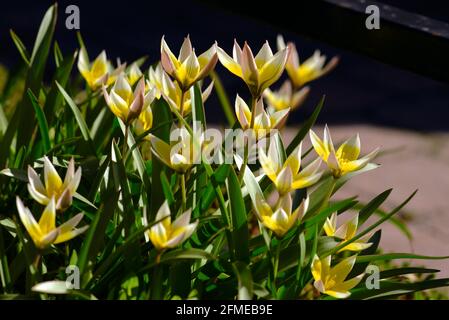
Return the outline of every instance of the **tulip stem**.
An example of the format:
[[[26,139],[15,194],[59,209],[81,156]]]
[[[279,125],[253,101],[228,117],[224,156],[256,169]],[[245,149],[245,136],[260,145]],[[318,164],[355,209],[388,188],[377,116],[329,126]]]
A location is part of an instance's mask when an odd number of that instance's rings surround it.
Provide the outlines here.
[[[163,283],[162,275],[163,271],[162,266],[160,263],[160,261],[163,251],[159,251],[155,259],[156,261],[156,265],[154,266],[153,273],[153,277],[151,280],[151,296],[150,296],[152,300],[160,300],[162,297],[162,281]]]
[[[184,115],[184,100],[186,91],[183,90],[185,89],[181,90],[180,105],[180,114],[182,118]]]
[[[273,266],[273,274],[271,284],[272,298],[276,298],[277,295],[276,282],[279,266],[279,259],[281,247],[281,243],[279,239],[274,247],[274,256],[272,256]]]
[[[128,133],[129,127],[126,123],[125,125],[124,142],[123,141],[122,150],[122,158],[126,157],[125,156],[126,148],[127,147]]]
[[[248,164],[249,152],[249,138],[248,140],[244,146],[244,157],[241,169],[240,170],[239,179],[240,183],[243,180],[247,164]],[[251,134],[254,127],[255,119],[255,109],[257,104],[258,98],[259,97],[253,96],[252,95],[251,106],[251,119],[249,128]]]
[[[181,174],[180,178],[181,182],[181,186],[182,202],[182,214],[186,209],[187,198],[186,195],[186,183],[185,174]]]

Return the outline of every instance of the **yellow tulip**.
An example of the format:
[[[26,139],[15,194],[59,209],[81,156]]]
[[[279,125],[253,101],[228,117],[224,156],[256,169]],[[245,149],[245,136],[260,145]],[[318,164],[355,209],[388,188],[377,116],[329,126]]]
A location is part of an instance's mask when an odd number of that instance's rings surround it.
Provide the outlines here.
[[[158,64],[154,69],[152,68],[149,69],[149,79],[147,82],[147,88],[155,88],[155,95],[158,100],[161,96],[169,103],[170,107],[175,109],[181,113],[181,100],[183,93],[178,83],[171,80],[168,76],[163,70],[161,64]],[[190,91],[186,91],[188,92],[184,92],[184,100],[182,106],[183,115],[189,114],[191,111],[191,102]],[[213,88],[213,81],[208,86],[202,93],[202,99],[204,103],[209,96]]]
[[[141,78],[143,74],[138,65],[136,64],[138,63],[133,63],[129,68],[127,71],[127,78],[130,85],[132,86]]]
[[[103,85],[108,85],[115,81],[118,74],[123,71],[126,65],[120,65],[114,70],[111,64],[107,59],[105,51],[102,51],[91,64],[86,50],[82,45],[80,52],[77,65],[80,72],[83,77],[86,81],[89,87],[94,90],[98,88]]]
[[[279,35],[277,40],[278,44],[278,49],[280,50],[284,48],[290,48],[290,53],[286,65],[286,69],[289,76],[295,87],[298,88],[309,82],[310,82],[328,73],[335,68],[338,63],[339,59],[338,57],[333,57],[325,66],[326,56],[322,55],[319,50],[316,50],[312,56],[301,63],[299,57],[295,44],[290,41],[286,46],[282,36]]]
[[[35,170],[30,165],[28,168],[28,189],[31,196],[38,202],[43,205],[47,205],[53,198],[56,203],[56,209],[62,211],[66,210],[72,204],[72,198],[76,192],[81,179],[81,166],[75,171],[75,165],[73,157],[69,163],[64,181],[63,182],[53,165],[47,157],[44,157],[44,185]]]
[[[264,195],[257,194],[254,202],[254,206],[257,217],[265,227],[273,231],[277,237],[281,237],[285,235],[297,222],[304,214],[307,210],[309,201],[308,198],[302,201],[298,208],[292,212],[292,200],[290,194],[285,194],[284,196],[280,197],[274,209],[267,203],[263,196]]]
[[[299,90],[300,91],[293,92],[292,86],[290,81],[287,79],[278,91],[273,91],[268,88],[264,91],[264,97],[269,107],[273,108],[273,109],[278,111],[290,108],[292,110],[296,109],[304,102],[308,95],[310,91],[310,87],[305,87]]]
[[[357,256],[352,256],[343,260],[333,267],[331,267],[331,256],[328,256],[322,259],[315,255],[311,267],[312,274],[314,279],[314,287],[320,292],[336,298],[346,298],[350,296],[350,290],[359,284],[363,277],[363,274],[348,280],[346,280],[354,265]]]
[[[277,112],[267,113],[264,108],[263,99],[259,99],[256,105],[255,109],[254,120],[254,124],[253,128],[256,133],[263,133],[268,134],[270,129],[277,129],[279,126],[288,115],[290,109],[285,109]],[[238,120],[243,130],[250,129],[251,120],[252,116],[251,111],[249,107],[243,99],[237,94],[235,102],[235,112]]]
[[[128,124],[139,116],[143,110],[149,108],[151,103],[154,99],[154,90],[150,90],[145,95],[145,83],[143,77],[136,86],[134,93],[131,88],[131,86],[123,73],[121,73],[109,93],[106,91],[106,87],[103,85],[103,93],[106,102],[112,112],[125,123]]]
[[[151,143],[151,147],[153,154],[159,158],[163,163],[174,170],[179,173],[185,173],[195,164],[199,163],[201,158],[201,151],[199,150],[200,142],[195,143],[193,139],[198,137],[192,137],[188,131],[183,127],[175,129],[178,134],[177,136],[178,140],[174,141],[169,144],[151,134],[148,136]]]
[[[58,227],[56,227],[56,213],[55,198],[52,197],[45,208],[38,222],[37,222],[28,208],[24,206],[24,205],[18,196],[16,202],[20,218],[29,235],[37,248],[44,249],[52,244],[56,244],[68,241],[87,230],[88,226],[77,229],[75,228],[83,218],[83,214],[80,213]]]
[[[327,236],[331,237],[335,237],[343,240],[343,243],[352,239],[356,235],[358,224],[358,215],[356,215],[351,219],[342,225],[337,229],[337,213],[333,213],[330,218],[327,218],[323,228]],[[367,243],[369,236],[362,239],[356,240],[338,251],[338,252],[345,251],[360,251],[369,248],[373,243]]]
[[[247,85],[253,97],[258,98],[262,95],[263,91],[279,79],[285,67],[286,62],[289,50],[289,48],[284,48],[273,55],[272,51],[267,41],[255,57],[246,41],[242,49],[235,40],[233,50],[233,56],[232,58],[222,49],[218,47],[218,56],[220,61],[224,67],[237,76],[243,79]]]
[[[337,178],[342,176],[350,172],[356,171],[361,169],[369,163],[377,154],[378,148],[373,151],[364,157],[359,159],[358,158],[360,154],[360,139],[358,134],[344,142],[335,152],[330,133],[326,124],[324,131],[324,136],[322,141],[311,129],[310,132],[310,138],[313,146],[318,155],[326,162],[334,177]]]
[[[158,211],[156,217],[157,224],[153,225],[148,232],[148,237],[156,249],[160,251],[165,249],[177,247],[191,236],[195,230],[198,224],[198,220],[190,224],[191,213],[191,209],[189,209],[178,217],[172,224],[171,219],[171,213],[167,201],[165,201]]]
[[[297,147],[283,163],[281,161],[275,139],[271,139],[267,155],[263,148],[259,148],[259,158],[263,171],[273,182],[281,196],[293,190],[309,187],[314,184],[320,179],[322,172],[318,172],[322,160],[318,158],[301,170],[301,155],[302,143]]]
[[[204,78],[212,71],[216,64],[218,59],[216,51],[216,44],[215,44],[205,52],[197,57],[190,41],[189,35],[187,36],[182,44],[178,58],[174,55],[168,46],[163,37],[161,41],[161,62],[165,71],[176,80],[183,91],[187,91],[194,83]]]

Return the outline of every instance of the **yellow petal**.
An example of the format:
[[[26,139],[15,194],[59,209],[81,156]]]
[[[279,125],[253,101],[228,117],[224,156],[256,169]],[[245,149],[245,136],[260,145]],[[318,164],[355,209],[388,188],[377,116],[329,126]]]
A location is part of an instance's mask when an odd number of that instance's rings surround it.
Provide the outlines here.
[[[336,152],[336,156],[339,160],[346,161],[351,161],[355,160],[359,157],[360,151],[360,139],[358,133],[357,135],[351,138],[346,141],[340,146]]]
[[[46,234],[55,229],[56,212],[55,205],[55,199],[52,197],[49,203],[45,208],[40,219],[38,224],[39,224],[40,229],[43,234]]]
[[[54,195],[59,193],[63,183],[59,175],[52,164],[47,157],[44,157],[44,177],[45,185],[48,197],[49,196]]]
[[[237,76],[241,78],[243,78],[243,73],[240,65],[227,54],[224,50],[219,47],[218,46],[217,51],[218,57],[222,65],[231,72]]]

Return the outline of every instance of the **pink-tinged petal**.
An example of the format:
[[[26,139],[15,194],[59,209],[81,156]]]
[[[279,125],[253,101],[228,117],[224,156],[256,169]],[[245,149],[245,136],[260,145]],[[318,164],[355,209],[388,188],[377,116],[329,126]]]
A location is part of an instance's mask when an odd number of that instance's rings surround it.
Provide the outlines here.
[[[35,242],[36,247],[43,249],[47,247],[53,243],[57,238],[59,234],[60,231],[57,227],[56,229],[54,229],[44,236],[42,237],[38,240],[36,238],[36,242],[33,238],[34,243]]]
[[[197,78],[197,80],[201,80],[207,76],[208,76],[210,72],[214,69],[218,61],[218,55],[216,52],[216,48],[214,53],[208,62],[204,66],[203,68],[202,63],[202,57],[201,55],[198,59],[201,67],[201,70]]]
[[[241,64],[242,58],[242,50],[238,43],[237,43],[236,39],[234,39],[233,52],[233,60],[234,60],[239,64]]]
[[[214,81],[212,81],[206,88],[203,92],[202,90],[202,99],[204,103],[207,100],[211,93],[214,86]]]
[[[307,98],[310,92],[310,87],[306,86],[307,87],[304,87],[300,90],[293,94],[291,102],[291,106],[292,110],[296,109],[297,108],[303,104]]]
[[[144,104],[144,94],[142,90],[135,98],[130,106],[129,111],[127,118],[127,121],[128,123],[138,117],[142,111]]]
[[[169,239],[168,240],[165,245],[166,248],[174,248],[179,245],[183,242],[185,237],[184,238],[185,231],[178,233],[177,235]]]
[[[284,123],[288,116],[290,111],[290,108],[287,108],[279,111],[277,111],[270,115],[270,124],[272,128],[278,128]]]
[[[172,227],[175,229],[185,227],[190,223],[191,213],[191,211],[193,210],[189,209],[182,214],[173,222]]]
[[[68,188],[64,190],[64,191],[59,197],[59,199],[57,199],[56,208],[56,210],[60,211],[64,211],[69,208],[72,203],[72,194],[70,190]]]
[[[32,167],[30,165],[28,168],[28,182],[29,180],[28,189],[30,194],[35,200],[41,204],[45,205],[48,203],[49,199],[46,194],[46,191],[39,177]]]
[[[253,86],[257,87],[259,82],[258,80],[259,78],[259,73],[255,60],[254,56],[248,44],[245,42],[242,52],[241,65],[240,63],[242,69],[243,77],[248,86]]]
[[[278,50],[281,50],[285,48],[286,46],[283,36],[280,34],[278,34],[277,37],[277,46]]]
[[[72,157],[69,162],[64,180],[63,187],[67,187],[70,182],[71,181],[73,180],[75,172],[75,165],[74,158]]]
[[[181,241],[184,241],[191,237],[191,236],[195,231],[198,225],[199,221],[197,219],[196,221],[192,223],[187,225],[184,230],[183,236],[183,240]]]
[[[309,203],[309,196],[301,201],[301,203],[297,209],[292,213],[292,219],[295,221],[300,219],[304,216],[308,209]]]
[[[170,210],[167,199],[161,206],[158,211],[156,215],[156,221],[159,221],[165,218],[170,217]],[[170,220],[169,218],[168,220]]]
[[[193,49],[191,44],[190,37],[188,34],[187,37],[185,37],[181,47],[180,50],[179,54],[178,59],[181,63],[185,61],[189,56],[192,53]]]
[[[33,187],[31,184],[28,184],[27,187],[31,197],[39,203],[43,205],[47,205],[50,200],[45,194],[42,194],[37,191]]]
[[[235,112],[238,120],[241,125],[242,128],[244,129],[248,128],[251,120],[251,111],[245,101],[238,95],[236,96],[235,105]]]

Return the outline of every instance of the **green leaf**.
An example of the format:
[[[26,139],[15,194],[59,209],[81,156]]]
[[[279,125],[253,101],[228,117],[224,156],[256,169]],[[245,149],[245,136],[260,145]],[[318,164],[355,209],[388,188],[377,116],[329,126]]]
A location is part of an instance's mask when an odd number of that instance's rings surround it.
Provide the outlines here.
[[[160,180],[162,185],[162,187],[164,194],[165,197],[168,202],[169,206],[171,206],[174,202],[175,204],[175,198],[166,174],[164,171],[162,171],[160,176]]]
[[[56,84],[73,113],[80,129],[83,137],[85,141],[89,142],[92,146],[93,144],[92,139],[87,125],[79,109],[76,105],[75,103],[70,96],[58,82],[56,82]]]
[[[15,32],[11,29],[10,32],[11,37],[19,52],[25,63],[29,66],[30,66],[30,61],[29,54],[25,46],[21,40]]]
[[[377,196],[373,199],[365,206],[360,210],[359,215],[359,225],[361,225],[366,221],[369,219],[369,218],[380,206],[388,197],[392,191],[392,189],[388,189]]]
[[[386,261],[400,259],[417,259],[432,260],[436,260],[449,259],[449,256],[430,256],[420,255],[408,253],[388,253],[386,254],[370,255],[358,256],[356,259],[356,263],[360,263],[376,261]]]
[[[44,149],[44,153],[47,153],[51,148],[51,141],[50,143],[48,124],[44,113],[37,99],[31,90],[29,88],[27,92],[30,99],[36,115],[38,121],[39,129],[43,142]]]
[[[234,169],[233,170],[232,166],[228,177],[228,189],[231,218],[231,232],[234,245],[235,257],[238,261],[249,263],[249,234],[247,220],[248,220],[244,201],[242,195],[240,184]]]
[[[253,283],[251,271],[248,267],[248,265],[239,261],[237,261],[232,264],[233,268],[238,280],[238,300],[251,300],[253,296]]]

